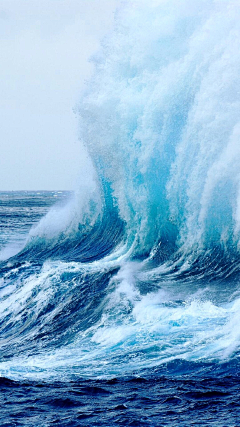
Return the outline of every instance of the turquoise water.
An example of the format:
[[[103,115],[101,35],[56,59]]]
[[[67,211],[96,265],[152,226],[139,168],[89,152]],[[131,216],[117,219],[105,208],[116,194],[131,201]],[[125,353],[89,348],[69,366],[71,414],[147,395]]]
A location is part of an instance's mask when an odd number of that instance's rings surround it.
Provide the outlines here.
[[[206,425],[238,425],[239,322],[240,152],[239,90],[240,62],[239,54],[240,10],[237,1],[159,1],[142,1],[122,2],[115,15],[115,29],[102,42],[101,50],[92,58],[95,70],[76,109],[80,122],[80,135],[92,160],[93,170],[75,194],[61,192],[1,193],[0,304],[1,352],[0,371],[5,389],[23,392],[23,409],[28,398],[33,403],[37,385],[45,389],[38,400],[45,403],[45,425],[115,425],[189,425],[190,419],[198,426],[203,418]],[[39,414],[34,411],[34,420],[28,412],[18,422],[5,411],[6,425],[32,425],[40,422]],[[64,397],[79,392],[88,402]],[[61,409],[64,421],[58,419],[56,407]]]

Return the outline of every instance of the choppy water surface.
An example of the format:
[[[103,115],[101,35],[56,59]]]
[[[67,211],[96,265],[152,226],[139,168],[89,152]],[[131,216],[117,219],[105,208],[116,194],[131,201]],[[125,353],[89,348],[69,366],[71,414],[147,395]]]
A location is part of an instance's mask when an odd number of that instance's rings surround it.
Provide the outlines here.
[[[19,254],[1,262],[1,367],[1,426],[12,426],[57,425],[61,426],[96,425],[171,425],[238,425],[239,407],[238,317],[239,293],[239,277],[237,265],[219,265],[220,255],[210,261],[206,258],[205,264],[196,261],[194,269],[160,268],[151,260],[146,263],[138,260],[129,261],[119,248],[117,258],[112,256],[112,245],[106,245],[106,251],[110,252],[103,260],[89,261],[61,261],[59,250],[44,260],[45,242],[38,245],[29,243]],[[73,196],[66,193],[27,193],[8,194],[3,195],[2,210],[6,199],[6,212],[11,207],[12,217],[8,215],[8,225],[13,221],[15,234],[19,236],[24,222],[26,230],[38,220],[55,200],[54,195],[58,197],[57,207],[53,208],[55,212]],[[74,246],[74,250],[85,259],[90,257],[91,246],[84,242],[85,253]],[[9,250],[15,245],[11,232],[5,234]],[[120,221],[120,231],[114,235],[119,239],[123,232],[123,227]],[[27,223],[21,220],[30,211]],[[219,278],[211,270],[217,266]]]
[[[238,377],[239,373],[240,315],[240,144],[239,95],[240,73],[239,43],[240,39],[240,9],[237,1],[203,1],[177,0],[122,2],[115,16],[115,30],[102,41],[101,51],[93,58],[95,70],[79,103],[80,133],[92,160],[93,170],[75,194],[64,192],[37,192],[1,193],[0,212],[0,299],[0,367],[2,398],[1,407],[2,426],[144,425],[197,426],[203,425],[239,426],[239,400]]]

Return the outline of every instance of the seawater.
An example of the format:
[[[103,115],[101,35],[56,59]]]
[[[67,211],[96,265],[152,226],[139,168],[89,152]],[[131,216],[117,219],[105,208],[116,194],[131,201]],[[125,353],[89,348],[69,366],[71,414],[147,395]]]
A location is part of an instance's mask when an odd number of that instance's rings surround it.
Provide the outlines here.
[[[46,246],[42,241],[37,253],[34,246],[26,253],[26,238],[37,226],[53,204],[51,215],[73,203],[73,194],[66,192],[0,192],[1,200],[1,313],[0,414],[1,426],[110,426],[114,425],[133,426],[163,425],[176,426],[200,425],[239,426],[239,362],[237,349],[238,325],[237,320],[238,274],[216,280],[215,273],[209,276],[193,271],[165,273],[146,278],[148,269],[141,272],[142,261],[126,261],[123,256],[117,257],[118,261],[110,259],[90,261],[91,247],[83,243],[75,250],[85,261],[62,261],[58,252],[44,260]],[[82,245],[85,249],[85,255],[79,250]],[[107,245],[108,250],[112,253],[112,246]]]
[[[41,426],[113,425],[136,426],[156,425],[187,426],[192,425],[239,426],[239,376],[240,240],[240,124],[239,113],[240,61],[238,50],[240,35],[240,9],[237,1],[189,1],[140,0],[121,3],[115,15],[115,29],[102,42],[101,50],[92,58],[95,70],[76,108],[80,123],[80,133],[92,162],[92,170],[76,192],[32,192],[1,193],[0,288],[0,375],[2,425]]]

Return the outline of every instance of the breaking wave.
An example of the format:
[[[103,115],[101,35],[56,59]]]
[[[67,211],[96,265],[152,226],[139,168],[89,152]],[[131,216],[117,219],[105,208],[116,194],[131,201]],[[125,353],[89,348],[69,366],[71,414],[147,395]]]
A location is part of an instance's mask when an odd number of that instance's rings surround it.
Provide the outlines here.
[[[28,376],[75,375],[87,376],[118,375],[151,368],[180,359],[202,363],[221,363],[238,356],[240,337],[234,326],[239,322],[240,166],[240,61],[239,50],[240,28],[240,10],[237,0],[223,1],[157,0],[150,2],[140,0],[122,4],[116,13],[114,32],[103,40],[101,49],[92,59],[95,71],[77,107],[80,120],[80,135],[91,157],[93,168],[86,183],[64,207],[54,206],[29,233],[26,245],[16,256],[1,263],[2,276],[0,321],[2,334],[0,372],[9,377]]]

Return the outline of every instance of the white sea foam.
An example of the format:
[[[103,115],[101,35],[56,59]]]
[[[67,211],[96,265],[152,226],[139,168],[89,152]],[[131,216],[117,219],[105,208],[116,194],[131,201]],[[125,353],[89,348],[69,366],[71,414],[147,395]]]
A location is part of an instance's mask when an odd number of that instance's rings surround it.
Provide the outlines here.
[[[6,288],[3,292],[0,319],[7,319],[7,326],[16,326],[16,335],[8,337],[16,343],[21,324],[21,338],[31,339],[42,330],[52,332],[51,325],[72,303],[77,292],[79,312],[76,323],[72,324],[71,337],[67,341],[65,329],[62,334],[64,342],[58,349],[51,345],[41,348],[41,339],[36,353],[28,357],[24,354],[0,364],[0,373],[12,377],[42,377],[67,375],[69,371],[82,376],[115,375],[156,366],[177,359],[193,361],[225,361],[239,353],[240,335],[238,331],[240,301],[236,274],[239,269],[238,252],[240,243],[240,100],[239,96],[240,78],[240,9],[238,0],[153,0],[134,0],[123,3],[116,14],[116,25],[112,35],[103,40],[100,52],[93,58],[95,72],[79,104],[81,136],[92,158],[96,173],[95,180],[79,190],[80,195],[71,200],[65,208],[53,208],[30,233],[29,240],[50,239],[59,243],[59,236],[73,237],[77,233],[90,233],[96,221],[104,215],[106,220],[102,234],[94,240],[94,249],[99,243],[104,246],[104,234],[113,220],[113,212],[117,211],[125,225],[125,238],[100,259],[85,263],[49,261],[38,271],[25,276],[20,270],[13,288],[10,276],[4,275]],[[80,329],[79,323],[92,309],[93,313]],[[218,253],[219,246],[224,253],[223,261]],[[87,298],[83,308],[81,298]]]

